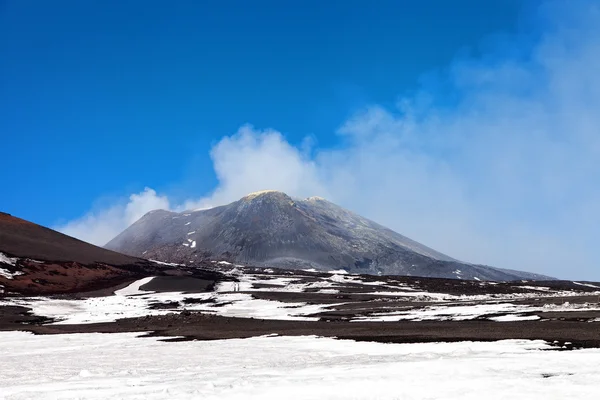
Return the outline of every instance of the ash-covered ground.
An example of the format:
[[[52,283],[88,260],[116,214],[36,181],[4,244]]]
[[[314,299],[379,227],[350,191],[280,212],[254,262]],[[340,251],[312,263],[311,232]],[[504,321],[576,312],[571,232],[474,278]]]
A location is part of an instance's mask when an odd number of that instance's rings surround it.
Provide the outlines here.
[[[0,330],[20,330],[43,334],[87,332],[147,332],[151,335],[170,336],[175,340],[243,338],[271,334],[286,336],[313,335],[368,341],[410,343],[414,342],[519,339],[541,339],[565,348],[582,347],[600,347],[600,283],[564,281],[536,281],[498,282],[392,276],[352,275],[342,270],[329,272],[295,271],[246,267],[225,262],[216,262],[209,264],[180,266],[163,265],[166,272],[178,268],[179,276],[164,274],[146,277],[101,291],[65,294],[57,296],[6,296],[0,300]]]

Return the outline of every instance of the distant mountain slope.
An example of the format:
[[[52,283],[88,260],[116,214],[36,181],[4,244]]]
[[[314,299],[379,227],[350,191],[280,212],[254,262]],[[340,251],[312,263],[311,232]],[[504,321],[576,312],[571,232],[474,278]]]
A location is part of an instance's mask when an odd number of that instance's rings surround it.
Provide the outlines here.
[[[144,271],[150,270],[156,266],[147,260],[129,256],[98,247],[25,220],[0,212],[0,293],[16,292],[28,294],[65,293],[102,288],[135,278],[145,274]]]
[[[295,269],[312,268],[325,271],[340,268],[357,273],[405,275],[451,278],[493,280],[544,279],[549,277],[522,272],[505,270],[460,262],[321,198],[313,197],[303,200],[294,199],[278,191],[263,191],[250,194],[228,205],[210,209],[177,213],[161,210],[148,213],[108,243],[106,248],[139,257],[149,257],[171,262],[187,262],[201,258],[226,259],[244,264]]]

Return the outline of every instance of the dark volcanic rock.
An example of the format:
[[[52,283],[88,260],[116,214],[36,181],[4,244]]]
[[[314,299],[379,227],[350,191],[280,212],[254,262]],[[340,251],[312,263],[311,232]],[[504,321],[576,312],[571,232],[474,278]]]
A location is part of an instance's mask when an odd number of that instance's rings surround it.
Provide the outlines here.
[[[186,262],[197,259],[227,260],[245,264],[293,269],[312,268],[324,271],[342,268],[353,273],[408,275],[430,277],[493,280],[540,279],[548,277],[522,272],[506,270],[460,262],[321,198],[313,197],[304,200],[294,199],[278,191],[264,191],[251,194],[228,205],[209,209],[177,213],[161,210],[151,211],[108,243],[106,248],[134,256],[151,258],[172,262]]]

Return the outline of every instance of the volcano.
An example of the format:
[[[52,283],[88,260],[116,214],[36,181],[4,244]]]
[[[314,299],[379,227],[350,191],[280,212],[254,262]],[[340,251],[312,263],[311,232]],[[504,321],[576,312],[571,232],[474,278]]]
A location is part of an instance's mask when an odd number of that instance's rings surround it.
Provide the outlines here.
[[[202,259],[225,260],[239,264],[290,269],[314,269],[318,271],[344,270],[350,273],[385,275],[395,275],[484,280],[549,279],[545,276],[525,272],[502,269],[459,261],[319,197],[296,199],[278,191],[270,190],[252,193],[230,204],[209,209],[189,211],[179,213],[163,210],[152,210],[108,243],[105,248],[132,256],[156,259],[168,262],[187,263]]]

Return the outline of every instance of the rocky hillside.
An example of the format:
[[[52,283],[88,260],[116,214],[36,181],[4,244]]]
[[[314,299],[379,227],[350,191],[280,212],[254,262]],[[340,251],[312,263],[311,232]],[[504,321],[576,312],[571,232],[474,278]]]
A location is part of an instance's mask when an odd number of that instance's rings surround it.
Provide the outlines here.
[[[136,258],[98,247],[28,221],[0,212],[0,296],[17,293],[34,295],[43,294],[69,293],[100,289],[120,284],[152,273],[157,275],[165,270],[164,266],[140,258]]]
[[[169,262],[187,263],[202,259],[227,260],[246,265],[267,266],[294,269],[314,269],[324,271],[342,269],[354,273],[406,275],[430,277],[490,280],[548,279],[542,276],[523,272],[505,270],[458,261],[321,198],[294,199],[278,191],[263,191],[250,194],[235,202],[216,208],[178,213],[162,210],[151,211],[108,243],[106,248],[133,256],[151,258]]]

